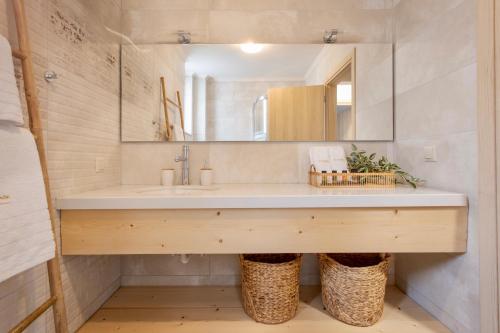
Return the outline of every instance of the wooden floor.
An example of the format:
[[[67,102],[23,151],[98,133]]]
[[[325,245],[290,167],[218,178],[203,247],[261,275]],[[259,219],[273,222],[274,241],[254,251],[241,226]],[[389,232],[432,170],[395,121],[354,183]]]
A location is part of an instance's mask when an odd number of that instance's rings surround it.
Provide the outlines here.
[[[265,325],[256,323],[244,314],[241,304],[240,289],[232,287],[125,287],[118,290],[88,322],[80,329],[78,333],[101,333],[105,332],[136,333],[174,333],[181,332],[190,333],[229,332],[233,333],[260,332],[272,333],[283,332],[313,333],[317,332],[340,333],[420,333],[443,332],[450,333],[450,331],[410,299],[394,287],[390,287],[387,292],[384,314],[381,320],[374,326],[367,328],[354,327],[342,323],[330,317],[323,309],[319,287],[303,287],[301,294],[301,303],[296,317],[291,321],[278,325]]]

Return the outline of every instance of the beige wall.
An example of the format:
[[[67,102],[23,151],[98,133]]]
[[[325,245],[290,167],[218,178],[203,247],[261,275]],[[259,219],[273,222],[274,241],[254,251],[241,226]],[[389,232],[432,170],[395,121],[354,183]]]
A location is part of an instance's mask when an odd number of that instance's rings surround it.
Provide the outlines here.
[[[65,194],[84,191],[119,184],[120,178],[119,103],[118,93],[119,63],[118,45],[103,28],[104,22],[115,30],[119,27],[120,0],[105,1],[26,0],[26,4],[32,42],[38,87],[47,142],[49,171],[54,197]],[[73,332],[88,318],[120,284],[120,263],[119,258],[96,256],[92,257],[63,257],[62,276],[70,328]],[[0,284],[0,332],[5,332],[47,298],[49,292],[45,264],[23,273]],[[9,0],[0,0],[0,33],[15,42],[14,22]],[[53,331],[52,314],[46,314],[36,321],[27,332],[43,333]],[[48,85],[42,78],[43,72],[48,69],[56,71],[60,79]],[[95,173],[95,158],[101,158],[105,167],[102,173]]]
[[[238,43],[250,39],[258,42],[297,43],[321,42],[324,29],[336,28],[343,32],[338,40],[352,42],[366,41],[373,42],[385,42],[390,40],[392,29],[390,19],[393,0],[293,0],[166,0],[123,0],[124,14],[124,33],[137,42],[169,42],[176,41],[176,31],[182,29],[192,33],[194,42],[229,43]]]
[[[399,255],[396,264],[396,282],[414,299],[455,332],[479,333],[479,264],[477,222],[477,159],[476,96],[475,0],[449,0],[437,1],[401,0],[395,9],[396,117],[396,141],[394,145],[394,154],[399,164],[427,181],[428,186],[467,193],[470,203],[468,250],[465,255]],[[438,162],[430,163],[424,162],[423,154],[424,146],[437,146]]]

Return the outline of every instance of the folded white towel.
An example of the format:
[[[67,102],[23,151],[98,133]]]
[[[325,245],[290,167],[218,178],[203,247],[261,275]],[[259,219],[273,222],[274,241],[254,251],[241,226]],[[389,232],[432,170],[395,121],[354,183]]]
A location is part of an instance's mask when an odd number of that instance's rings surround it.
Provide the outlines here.
[[[0,282],[19,273],[53,258],[55,253],[55,247],[46,199],[43,179],[37,149],[32,135],[27,129],[13,126],[0,124],[0,196],[4,195],[10,197],[0,205],[0,228],[2,236],[0,238]]]
[[[329,147],[323,147],[319,146],[321,147],[311,147],[309,150],[310,160],[310,164],[314,166],[315,167],[317,172],[328,171],[326,172],[331,172],[330,163]]]
[[[7,39],[0,35],[0,123],[8,122],[20,127],[24,124],[22,110],[20,102],[19,94],[14,73],[12,53],[10,45]]]
[[[345,156],[345,152],[342,146],[319,146],[315,147],[311,147],[309,151],[310,161],[311,165],[315,167],[317,172],[321,172],[323,171],[330,172],[334,171],[341,172],[345,170],[348,170],[347,161]]]

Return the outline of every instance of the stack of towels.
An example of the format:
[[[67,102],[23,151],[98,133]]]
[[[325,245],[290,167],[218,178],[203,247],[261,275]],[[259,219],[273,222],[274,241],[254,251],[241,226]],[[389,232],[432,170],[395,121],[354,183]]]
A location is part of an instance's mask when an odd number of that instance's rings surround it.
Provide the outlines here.
[[[10,45],[6,39],[0,35],[0,180],[0,246],[0,282],[28,269],[44,262],[54,257],[55,251],[55,246],[47,204],[42,173],[38,153],[34,139],[30,131],[23,127],[24,121],[14,71]]]
[[[316,171],[320,173],[324,171],[330,173],[334,171],[339,172],[348,171],[348,166],[346,158],[345,152],[342,146],[319,146],[317,147],[311,147],[309,151],[310,159],[310,164],[314,167]]]

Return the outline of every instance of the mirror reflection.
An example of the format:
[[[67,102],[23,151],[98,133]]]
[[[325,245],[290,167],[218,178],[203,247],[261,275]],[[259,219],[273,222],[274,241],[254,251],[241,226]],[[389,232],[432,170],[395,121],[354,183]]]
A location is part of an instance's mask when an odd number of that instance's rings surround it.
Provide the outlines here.
[[[122,45],[122,112],[122,141],[369,141],[393,141],[393,65],[391,44],[249,44],[184,44]]]

